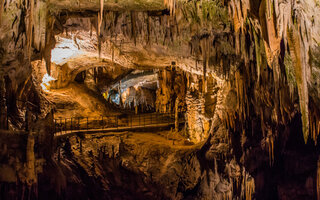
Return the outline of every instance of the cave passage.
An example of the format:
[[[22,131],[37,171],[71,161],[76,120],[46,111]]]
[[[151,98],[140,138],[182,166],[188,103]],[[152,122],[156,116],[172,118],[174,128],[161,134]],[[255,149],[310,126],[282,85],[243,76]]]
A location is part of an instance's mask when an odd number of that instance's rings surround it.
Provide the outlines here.
[[[140,71],[136,72],[132,72],[116,83],[107,88],[105,93],[103,94],[107,101],[111,101],[119,106],[123,109],[133,110],[137,113],[146,112],[153,112],[157,109],[155,108],[156,98],[156,92],[158,88],[159,82],[157,72],[151,71]]]
[[[226,200],[320,200],[320,0],[89,0],[0,0],[0,200],[112,199],[135,200],[147,199],[158,200],[198,200],[203,199]]]

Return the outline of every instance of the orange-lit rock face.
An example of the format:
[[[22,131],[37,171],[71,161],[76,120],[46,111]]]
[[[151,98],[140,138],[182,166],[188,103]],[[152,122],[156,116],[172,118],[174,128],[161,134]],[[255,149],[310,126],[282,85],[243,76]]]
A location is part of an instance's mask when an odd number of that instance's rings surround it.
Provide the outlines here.
[[[315,199],[320,196],[319,178],[320,88],[320,4],[318,0],[250,0],[206,1],[144,0],[46,1],[32,0],[28,1],[0,0],[0,174],[1,198],[14,199],[133,199]],[[70,129],[62,123],[64,117],[94,117],[98,126],[103,125],[102,116],[117,115],[124,121],[131,115],[154,111],[158,113],[172,113],[175,131],[163,131],[148,133],[125,133],[95,134],[80,133],[70,136],[54,137],[53,118],[61,118],[59,128]],[[158,77],[139,76],[128,80],[123,79],[138,70],[145,72],[155,70]],[[118,101],[119,106],[110,102],[110,96]],[[179,124],[179,118],[184,118],[185,124]]]
[[[50,88],[51,82],[55,80],[55,79],[47,74],[45,74],[42,79],[42,81],[41,86],[44,91],[48,91]]]

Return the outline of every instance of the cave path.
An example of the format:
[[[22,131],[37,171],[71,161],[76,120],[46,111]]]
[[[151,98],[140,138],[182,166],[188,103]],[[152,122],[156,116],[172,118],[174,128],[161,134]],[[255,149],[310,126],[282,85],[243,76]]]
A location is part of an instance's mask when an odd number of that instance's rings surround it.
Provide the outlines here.
[[[145,113],[147,114],[142,114],[119,116],[107,116],[98,118],[90,117],[61,118],[55,118],[55,137],[65,137],[81,133],[88,134],[93,133],[104,132],[127,131],[134,130],[138,131],[160,129],[170,128],[175,126],[175,119],[174,113]],[[179,119],[179,124],[185,123],[184,119],[181,116]]]

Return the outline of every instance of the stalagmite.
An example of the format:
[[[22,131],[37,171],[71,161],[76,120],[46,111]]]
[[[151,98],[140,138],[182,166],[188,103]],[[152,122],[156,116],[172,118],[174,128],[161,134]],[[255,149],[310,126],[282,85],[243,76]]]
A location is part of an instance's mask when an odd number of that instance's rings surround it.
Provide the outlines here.
[[[30,132],[27,141],[26,158],[26,165],[25,172],[26,184],[31,187],[33,184],[37,182],[36,172],[35,165],[35,155],[34,148],[35,142],[34,137]]]

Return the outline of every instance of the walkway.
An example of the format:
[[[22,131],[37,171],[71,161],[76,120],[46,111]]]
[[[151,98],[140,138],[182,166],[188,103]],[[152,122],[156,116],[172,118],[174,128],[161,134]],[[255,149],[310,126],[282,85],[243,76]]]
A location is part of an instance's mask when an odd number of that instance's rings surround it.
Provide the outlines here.
[[[175,118],[174,113],[147,113],[149,114],[126,115],[113,116],[109,116],[97,118],[87,117],[65,118],[59,118],[55,119],[55,137],[62,137],[71,135],[79,133],[87,133],[108,132],[123,131],[136,130],[158,128],[174,127],[175,123]],[[179,112],[179,124],[184,122],[183,116]]]

